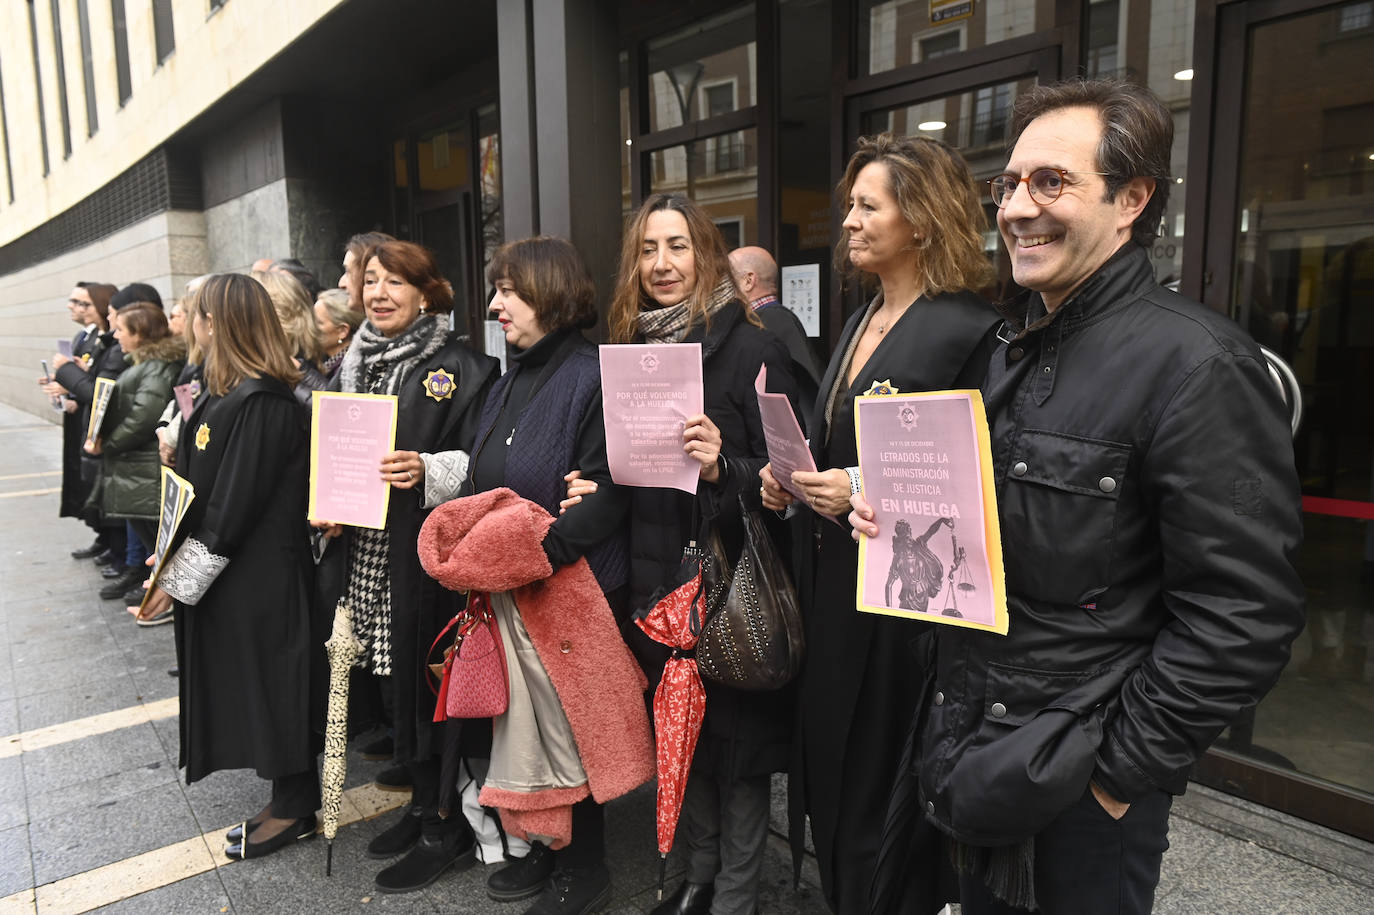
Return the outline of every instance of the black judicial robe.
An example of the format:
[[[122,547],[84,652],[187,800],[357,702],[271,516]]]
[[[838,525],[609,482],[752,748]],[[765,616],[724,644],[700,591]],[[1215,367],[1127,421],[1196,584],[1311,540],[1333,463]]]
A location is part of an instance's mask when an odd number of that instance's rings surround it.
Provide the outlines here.
[[[799,550],[796,578],[805,620],[808,655],[798,683],[799,706],[790,791],[790,820],[794,858],[801,847],[803,812],[809,815],[825,896],[833,909],[845,914],[867,910],[868,892],[891,788],[924,674],[912,644],[930,626],[855,610],[858,552],[847,521],[837,525],[803,509],[796,538]],[[853,400],[879,382],[890,383],[894,393],[978,387],[986,371],[1000,319],[988,302],[974,293],[962,292],[920,298],[894,323],[853,382],[838,396],[829,427],[825,422],[826,403],[850,342],[859,331],[867,307],[850,316],[824,376],[809,427],[814,460],[819,470],[857,466]]]
[[[326,671],[323,643],[328,633],[318,620],[312,628],[308,590],[311,561],[307,522],[308,423],[289,385],[271,378],[246,380],[222,397],[203,394],[185,423],[178,443],[177,472],[192,484],[196,495],[180,528],[178,541],[191,536],[228,562],[195,606],[177,604],[175,624],[180,683],[180,759],[188,784],[221,769],[251,768],[266,779],[312,770],[319,747]]]

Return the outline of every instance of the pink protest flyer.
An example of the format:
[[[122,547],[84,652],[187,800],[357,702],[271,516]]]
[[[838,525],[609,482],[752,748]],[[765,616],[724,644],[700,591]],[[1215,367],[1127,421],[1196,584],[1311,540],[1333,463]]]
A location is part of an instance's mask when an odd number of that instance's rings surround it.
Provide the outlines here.
[[[861,537],[856,605],[862,611],[978,629],[1005,635],[1008,630],[1007,603],[987,424],[981,394],[975,390],[856,397],[856,433],[864,499],[873,507],[880,534],[875,538]]]
[[[393,395],[351,394],[315,391],[312,406],[309,519],[376,529],[385,528],[390,486],[380,479],[380,463],[383,456],[394,449],[398,399]]]
[[[174,386],[172,390],[180,413],[183,418],[189,418],[194,408],[194,402],[199,395],[202,387],[201,382],[197,380],[185,384]]]
[[[683,344],[620,344],[599,346],[604,420],[608,462],[613,480],[620,485],[677,489],[695,494],[701,465],[684,452],[683,431],[687,418],[703,412],[702,360],[700,343]]]
[[[808,497],[792,483],[792,472],[797,471],[813,472],[817,469],[791,404],[784,393],[769,393],[765,390],[767,366],[762,364],[755,382],[755,387],[771,470],[779,485],[805,506]]]

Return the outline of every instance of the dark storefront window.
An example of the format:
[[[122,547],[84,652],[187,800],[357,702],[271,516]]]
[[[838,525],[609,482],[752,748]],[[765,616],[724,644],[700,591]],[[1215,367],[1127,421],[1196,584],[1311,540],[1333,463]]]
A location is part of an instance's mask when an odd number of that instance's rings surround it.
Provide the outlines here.
[[[857,75],[876,74],[927,61],[939,56],[1027,35],[1049,28],[1054,24],[1045,12],[1051,6],[1026,0],[953,0],[949,2],[926,0],[887,0],[881,3],[864,0],[858,4],[857,51]]]
[[[758,242],[758,172],[756,130],[750,128],[653,152],[650,157],[651,192],[683,194],[699,203],[721,230],[730,248]]]
[[[757,51],[754,33],[755,11],[751,3],[709,18],[685,28],[649,41],[646,46],[649,131],[658,131],[746,108],[756,103],[756,85],[755,76]]]
[[[433,251],[441,272],[453,287],[455,298],[454,327],[481,341],[486,301],[485,269],[491,257],[504,241],[498,105],[491,103],[467,109],[461,116],[394,141],[391,145],[394,235],[422,243]]]
[[[487,266],[495,252],[504,242],[504,230],[502,220],[502,190],[500,166],[500,139],[498,109],[494,103],[479,109],[477,113],[478,153],[478,174],[480,205],[480,232],[482,255],[480,274],[484,279]]]
[[[691,197],[710,214],[730,246],[760,243],[765,236],[760,210],[759,109],[757,22],[759,12],[752,3],[718,12],[671,32],[644,40],[621,56],[622,208],[628,215],[648,193],[672,193]],[[630,72],[639,72],[639,85],[630,86]],[[632,68],[631,53],[639,65]]]
[[[1230,312],[1259,342],[1283,356],[1300,379],[1306,408],[1295,446],[1306,511],[1299,569],[1308,590],[1308,624],[1278,685],[1249,718],[1230,730],[1222,745],[1250,759],[1374,795],[1374,718],[1368,647],[1374,622],[1374,449],[1374,287],[1374,85],[1367,77],[1374,41],[1367,4],[1356,3],[1256,26],[1249,32],[1241,135]],[[1298,84],[1272,61],[1285,59],[1323,62]]]

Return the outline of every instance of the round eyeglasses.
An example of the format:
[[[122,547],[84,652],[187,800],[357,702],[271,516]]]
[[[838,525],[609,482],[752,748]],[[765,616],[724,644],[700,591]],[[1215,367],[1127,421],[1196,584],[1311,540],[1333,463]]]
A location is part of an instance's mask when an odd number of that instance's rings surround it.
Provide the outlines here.
[[[1005,207],[1015,193],[1018,185],[1024,182],[1033,201],[1042,206],[1048,206],[1058,199],[1065,185],[1065,177],[1070,174],[1092,174],[1106,177],[1107,173],[1070,170],[1051,167],[1042,167],[1023,177],[1008,173],[996,176],[988,180],[991,197],[995,205],[1000,208]]]

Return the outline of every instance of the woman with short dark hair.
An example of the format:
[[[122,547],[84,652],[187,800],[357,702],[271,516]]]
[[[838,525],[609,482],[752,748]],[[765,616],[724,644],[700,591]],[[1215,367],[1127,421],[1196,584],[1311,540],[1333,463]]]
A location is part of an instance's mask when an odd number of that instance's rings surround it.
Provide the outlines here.
[[[300,375],[265,289],[248,276],[225,274],[210,277],[190,302],[192,327],[204,355],[205,391],[187,418],[177,451],[176,471],[194,487],[194,495],[163,569],[138,618],[155,620],[174,607],[180,691],[180,761],[189,784],[222,769],[250,768],[272,783],[270,803],[227,835],[230,859],[260,857],[314,833],[320,792],[315,759],[321,745],[325,626],[312,624],[307,589],[311,552],[302,519],[307,506],[308,442],[306,423],[291,390]]]
[[[601,803],[650,778],[653,766],[642,680],[618,632],[617,609],[623,619],[629,567],[624,523],[629,493],[611,484],[606,455],[598,351],[579,331],[596,323],[595,292],[591,277],[573,245],[560,238],[536,237],[510,243],[495,252],[486,277],[495,290],[489,306],[510,348],[510,368],[488,395],[473,453],[469,493],[482,494],[439,508],[431,522],[442,526],[450,514],[471,511],[474,500],[493,499],[496,506],[523,504],[540,520],[553,515],[552,523],[503,524],[502,575],[556,591],[567,577],[555,574],[585,558],[595,580],[592,592],[560,598],[557,620],[539,619],[540,607],[528,606],[524,587],[495,587],[488,596],[505,646],[511,687],[509,709],[493,720],[491,759],[481,796],[482,804],[501,808],[503,822],[520,831],[524,810],[569,807],[570,834],[543,838],[571,842],[555,852],[534,836],[527,856],[490,875],[488,893],[505,902],[543,893],[532,912],[586,912],[610,898]],[[640,737],[642,771],[636,779],[628,751],[610,763],[595,751],[599,742],[578,727],[620,734],[627,749]],[[559,515],[567,475],[575,469],[600,485],[597,492]],[[596,679],[578,677],[579,667],[567,665],[558,646],[561,639],[576,639],[584,653],[597,653]],[[489,563],[485,560],[435,576],[454,587],[471,587]]]

